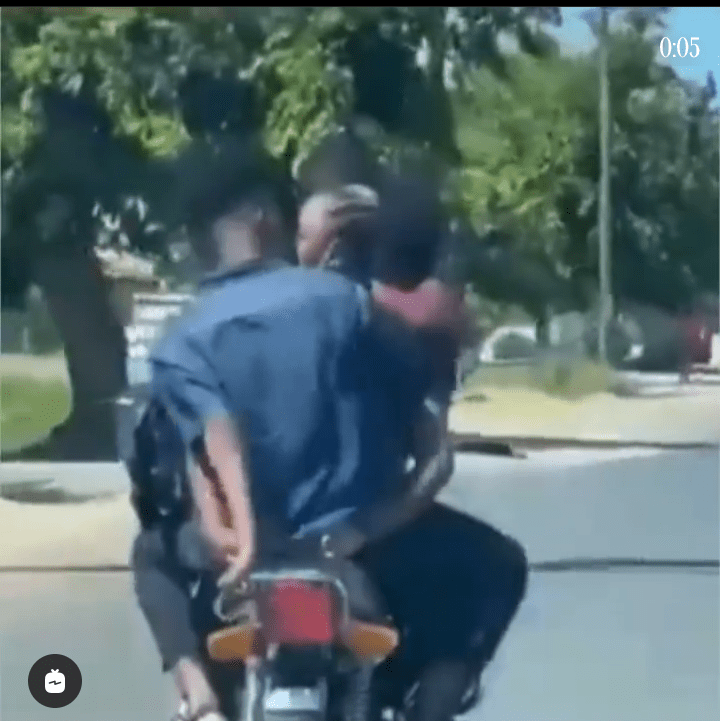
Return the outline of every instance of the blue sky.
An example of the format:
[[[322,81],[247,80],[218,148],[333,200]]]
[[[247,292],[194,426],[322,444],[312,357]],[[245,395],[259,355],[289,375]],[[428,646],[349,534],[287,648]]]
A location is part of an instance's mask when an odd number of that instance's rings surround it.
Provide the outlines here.
[[[668,27],[665,34],[673,43],[677,43],[679,37],[685,37],[689,42],[691,37],[697,37],[700,53],[697,59],[668,59],[667,64],[671,64],[681,77],[703,82],[709,70],[713,70],[716,80],[720,83],[720,9],[716,7],[677,7],[672,9],[667,18]],[[563,26],[555,32],[562,45],[569,51],[592,47],[596,42],[587,25],[579,16],[590,8],[578,7],[562,7]]]

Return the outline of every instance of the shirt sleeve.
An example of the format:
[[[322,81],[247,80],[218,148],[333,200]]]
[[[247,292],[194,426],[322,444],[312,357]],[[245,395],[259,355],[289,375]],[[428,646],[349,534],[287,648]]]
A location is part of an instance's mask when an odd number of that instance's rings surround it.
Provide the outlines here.
[[[231,415],[225,403],[215,371],[200,347],[192,338],[178,334],[167,342],[151,357],[152,375],[152,389],[154,394],[163,404],[179,431],[187,448],[193,449],[203,438],[206,425],[210,420]]]
[[[419,329],[448,332],[454,336],[460,336],[464,319],[464,305],[462,295],[435,279],[429,279],[412,291],[404,291],[382,284],[376,285],[373,294],[375,301],[390,312],[395,313],[413,327]]]

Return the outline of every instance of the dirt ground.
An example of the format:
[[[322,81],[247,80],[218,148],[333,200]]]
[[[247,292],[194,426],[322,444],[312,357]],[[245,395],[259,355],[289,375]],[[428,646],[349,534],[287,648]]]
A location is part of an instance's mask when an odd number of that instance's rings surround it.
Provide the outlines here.
[[[0,499],[0,567],[15,566],[44,566],[121,564],[128,562],[131,544],[137,529],[135,517],[127,497],[123,496],[105,500],[91,501],[80,504],[35,504],[19,503]]]
[[[576,402],[552,397],[540,392],[518,388],[482,388],[483,399],[456,402],[450,412],[450,424],[453,431],[482,434],[491,437],[534,437],[555,439],[610,440],[627,443],[635,442],[650,443],[720,443],[720,386],[710,386],[695,394],[648,397],[621,398],[608,393],[594,394]]]

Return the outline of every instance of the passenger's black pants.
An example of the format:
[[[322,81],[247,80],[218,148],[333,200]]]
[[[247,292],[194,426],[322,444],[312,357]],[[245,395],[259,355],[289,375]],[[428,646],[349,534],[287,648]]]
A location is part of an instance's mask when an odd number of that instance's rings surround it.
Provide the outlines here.
[[[429,511],[391,536],[364,549],[355,560],[377,587],[391,615],[402,631],[403,643],[397,654],[388,662],[388,667],[400,669],[413,675],[432,661],[473,659],[482,665],[492,658],[524,596],[528,569],[525,553],[518,543],[483,522],[436,502]]]
[[[382,671],[401,675],[410,683],[427,664],[437,660],[465,660],[478,664],[478,670],[492,658],[524,595],[527,578],[527,559],[519,544],[481,521],[436,503],[428,512],[390,536],[363,549],[353,560],[377,587],[390,614],[403,633],[401,648]],[[191,655],[201,649],[201,640],[216,624],[209,607],[215,592],[211,576],[207,573],[196,598],[191,601],[189,589],[198,574],[187,569],[174,552],[172,539],[158,529],[143,531],[134,544],[133,559],[136,593],[160,652],[164,669],[172,668],[180,656]]]

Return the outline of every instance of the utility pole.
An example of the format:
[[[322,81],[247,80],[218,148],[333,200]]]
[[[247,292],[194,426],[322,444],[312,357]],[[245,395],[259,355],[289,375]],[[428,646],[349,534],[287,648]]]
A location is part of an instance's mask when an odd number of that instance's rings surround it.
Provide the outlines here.
[[[607,346],[607,335],[608,327],[613,315],[613,307],[611,273],[611,238],[610,205],[610,112],[608,66],[608,8],[602,6],[600,20],[599,45],[600,116],[600,149],[601,159],[598,216],[599,244],[599,275],[600,297],[599,352],[601,360],[608,362]]]
[[[598,65],[600,90],[599,107],[600,174],[598,194],[599,278],[599,299],[598,348],[600,357],[604,361],[608,360],[607,337],[608,326],[613,316],[611,257],[610,163],[610,112],[608,66],[608,36],[609,14],[618,8],[609,7],[587,9],[578,16],[587,23],[598,41]]]

